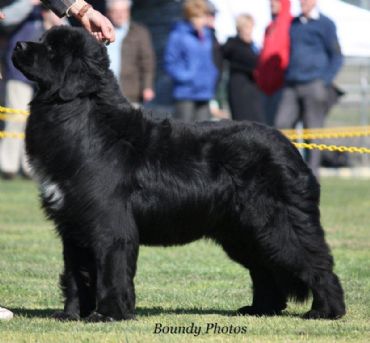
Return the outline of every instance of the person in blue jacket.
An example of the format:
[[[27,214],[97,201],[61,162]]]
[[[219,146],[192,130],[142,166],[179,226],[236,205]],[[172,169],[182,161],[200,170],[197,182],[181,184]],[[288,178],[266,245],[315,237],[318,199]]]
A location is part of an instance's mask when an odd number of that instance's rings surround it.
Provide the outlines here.
[[[175,109],[174,118],[187,122],[207,120],[211,117],[209,105],[209,101],[214,97],[216,85],[219,73],[214,63],[213,54],[213,39],[211,31],[207,26],[207,22],[208,4],[203,0],[186,0],[183,7],[184,20],[177,23],[170,34],[165,52],[164,61],[165,70],[170,76],[173,81],[173,96],[175,103]]]

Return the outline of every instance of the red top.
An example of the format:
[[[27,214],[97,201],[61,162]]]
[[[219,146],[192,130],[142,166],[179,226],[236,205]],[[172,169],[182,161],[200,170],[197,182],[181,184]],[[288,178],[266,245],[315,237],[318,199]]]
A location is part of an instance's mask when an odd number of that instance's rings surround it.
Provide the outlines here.
[[[281,0],[281,10],[274,20],[270,23],[265,32],[264,42],[262,50],[260,54],[258,65],[255,71],[255,78],[258,85],[262,91],[268,95],[272,94],[283,86],[285,71],[289,63],[290,47],[290,27],[292,19],[290,11],[290,0]]]

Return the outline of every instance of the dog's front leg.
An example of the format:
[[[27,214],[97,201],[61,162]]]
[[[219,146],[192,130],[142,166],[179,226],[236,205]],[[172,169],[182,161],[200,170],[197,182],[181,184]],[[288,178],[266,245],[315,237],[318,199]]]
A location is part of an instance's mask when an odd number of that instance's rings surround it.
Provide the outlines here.
[[[97,309],[86,319],[91,322],[102,321],[125,320],[134,319],[135,303],[134,276],[135,276],[139,242],[137,238],[129,238],[117,237],[111,239],[110,244],[101,244],[97,250],[96,258],[97,262]]]
[[[64,310],[59,312],[54,313],[53,318],[60,320],[77,320],[81,317],[85,317],[93,311],[96,305],[95,296],[95,282],[96,284],[94,268],[91,264],[92,257],[90,252],[85,248],[76,247],[72,241],[63,238],[64,271],[61,277],[60,283],[64,296]]]

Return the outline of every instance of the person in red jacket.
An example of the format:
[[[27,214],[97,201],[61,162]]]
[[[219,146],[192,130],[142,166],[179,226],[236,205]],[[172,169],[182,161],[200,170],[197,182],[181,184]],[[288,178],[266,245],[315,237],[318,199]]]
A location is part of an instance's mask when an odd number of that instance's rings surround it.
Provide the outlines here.
[[[271,11],[273,19],[265,31],[264,41],[255,73],[255,78],[258,85],[263,92],[267,95],[265,103],[267,120],[269,125],[273,124],[275,115],[280,97],[280,91],[284,83],[284,75],[289,63],[290,47],[290,29],[292,18],[290,11],[290,0],[270,0]]]

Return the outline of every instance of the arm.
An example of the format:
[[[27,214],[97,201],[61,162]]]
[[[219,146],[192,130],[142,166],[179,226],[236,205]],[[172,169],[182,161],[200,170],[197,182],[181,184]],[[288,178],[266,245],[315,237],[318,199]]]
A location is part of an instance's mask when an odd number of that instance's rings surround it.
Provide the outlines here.
[[[255,68],[257,64],[258,59],[258,55],[254,50],[252,44],[249,49],[240,48],[240,42],[232,39],[229,39],[223,47],[223,55],[225,59],[229,61],[230,69],[248,73],[252,72]]]
[[[150,101],[154,98],[155,94],[154,95],[153,87],[155,72],[155,55],[151,40],[150,35],[147,29],[143,28],[142,30],[140,48],[141,46],[141,54],[140,58],[141,66],[141,71],[143,86],[143,99],[145,102]]]
[[[164,59],[164,67],[167,72],[175,81],[180,82],[185,82],[189,81],[193,79],[194,74],[190,67],[186,67],[183,54],[183,48],[181,38],[177,33],[170,35],[165,52]]]
[[[12,4],[7,6],[2,9],[2,12],[5,17],[0,25],[5,26],[9,26],[16,25],[22,22],[31,12],[33,8],[33,3],[29,0],[17,0],[12,3]]]
[[[340,69],[343,63],[343,57],[341,49],[337,35],[335,24],[332,22],[330,22],[328,27],[323,34],[325,47],[329,60],[328,66],[324,74],[323,79],[326,85],[331,85],[335,77]]]
[[[112,43],[115,39],[115,34],[113,26],[111,22],[104,16],[99,12],[93,9],[88,3],[83,0],[41,0],[44,5],[45,5],[61,18],[68,13],[73,16],[80,21],[83,27],[90,32],[99,40],[107,40]]]
[[[66,15],[67,11],[75,2],[75,0],[42,0],[40,1],[57,15],[60,17],[62,17]]]
[[[290,43],[290,29],[292,18],[290,11],[290,0],[281,0],[281,10],[277,17],[271,22],[266,31],[265,34],[263,46],[260,56],[260,63],[264,63],[270,59],[273,55],[279,55],[281,59],[281,67],[285,68],[289,65]]]
[[[221,47],[222,54],[224,59],[229,60],[230,60],[231,56],[232,46],[232,40],[229,38],[225,44]]]
[[[281,10],[276,19],[274,20],[281,21],[286,22],[286,21],[290,22],[292,17],[291,12],[291,1],[289,0],[280,0],[281,2]]]

